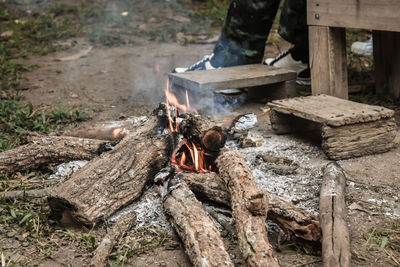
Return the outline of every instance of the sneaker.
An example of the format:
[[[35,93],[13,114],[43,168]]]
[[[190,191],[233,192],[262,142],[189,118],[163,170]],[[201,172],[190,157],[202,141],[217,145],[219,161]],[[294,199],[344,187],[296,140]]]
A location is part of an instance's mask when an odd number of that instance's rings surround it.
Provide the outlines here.
[[[367,41],[369,42],[354,42],[351,47],[351,51],[354,53],[361,55],[367,56],[372,55],[373,51],[373,39],[371,38]]]
[[[306,85],[311,85],[311,81],[310,72],[309,66],[301,61],[296,61],[292,56],[290,52],[290,50],[289,50],[280,54],[275,58],[267,58],[264,62],[264,64],[271,66],[288,69],[291,70],[296,71],[298,76],[297,77],[296,82],[297,84]]]
[[[213,69],[220,68],[220,66],[213,66],[217,64],[214,62],[212,62],[214,54],[210,54],[212,55],[206,55],[203,59],[199,61],[187,68],[179,67],[175,68],[173,71],[173,73],[180,73],[198,70],[209,70]]]

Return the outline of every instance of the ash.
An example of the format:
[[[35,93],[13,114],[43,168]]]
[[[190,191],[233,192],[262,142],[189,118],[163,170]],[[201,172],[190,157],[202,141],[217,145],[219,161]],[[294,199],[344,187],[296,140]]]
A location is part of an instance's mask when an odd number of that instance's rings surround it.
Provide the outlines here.
[[[88,163],[88,161],[80,160],[82,161],[72,161],[67,163],[63,163],[56,166],[53,174],[50,175],[48,179],[60,179],[60,183],[61,182],[66,178],[73,174],[73,173],[77,171],[82,167]]]

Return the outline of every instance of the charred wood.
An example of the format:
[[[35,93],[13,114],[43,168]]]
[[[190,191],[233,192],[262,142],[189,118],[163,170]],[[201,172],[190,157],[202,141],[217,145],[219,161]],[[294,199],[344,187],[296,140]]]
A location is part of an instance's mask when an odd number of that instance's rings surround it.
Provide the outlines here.
[[[273,249],[268,240],[267,228],[265,223],[268,209],[268,202],[266,196],[258,188],[253,178],[251,171],[245,162],[245,160],[238,152],[227,149],[222,149],[217,160],[217,165],[219,169],[220,176],[224,181],[231,198],[232,215],[235,221],[235,226],[241,251],[249,266],[280,266],[277,258],[273,253]]]
[[[104,219],[123,206],[133,201],[139,197],[143,191],[144,187],[151,182],[157,172],[167,164],[170,156],[171,149],[169,136],[155,136],[155,128],[159,125],[157,117],[153,117],[126,137],[112,150],[101,155],[91,161],[81,169],[72,175],[70,179],[58,185],[51,193],[48,199],[51,208],[54,213],[59,216],[63,216],[68,213],[73,219],[80,223],[87,225],[93,225]]]
[[[193,265],[197,267],[208,266],[233,266],[229,256],[224,247],[223,242],[218,231],[211,220],[202,208],[202,204],[198,201],[185,183],[181,182],[177,179],[174,179],[169,182],[169,192],[164,198],[164,209],[172,225],[180,237],[184,244],[186,253],[189,257]]]

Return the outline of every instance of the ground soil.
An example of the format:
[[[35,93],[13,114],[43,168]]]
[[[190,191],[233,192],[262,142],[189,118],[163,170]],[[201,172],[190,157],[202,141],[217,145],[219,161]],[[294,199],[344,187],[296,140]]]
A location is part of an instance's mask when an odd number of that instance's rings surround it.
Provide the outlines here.
[[[74,39],[78,43],[73,48],[44,56],[30,58],[27,62],[38,65],[37,69],[26,74],[21,87],[27,89],[19,92],[36,106],[55,107],[60,100],[63,105],[87,111],[93,118],[86,124],[148,114],[163,97],[163,92],[168,74],[174,67],[189,65],[212,51],[213,44],[204,45],[194,44],[184,46],[174,43],[158,43],[143,41],[131,45],[107,48],[99,46],[92,49],[86,56],[66,61],[56,60],[64,57],[77,54],[91,45],[84,39]],[[396,266],[395,259],[400,260],[400,251],[388,248],[387,250],[379,249],[382,240],[373,238],[367,241],[372,228],[386,228],[387,223],[400,218],[399,202],[400,176],[400,149],[398,145],[392,151],[382,154],[340,161],[348,176],[348,193],[346,199],[349,208],[352,203],[358,204],[357,208],[349,209],[349,223],[351,235],[353,262],[353,266]],[[177,238],[174,245],[165,250],[165,246],[154,248],[148,248],[130,259],[127,266],[191,266]],[[53,248],[50,256],[37,259],[39,266],[83,266],[87,264],[91,254],[86,249],[81,249],[73,239],[60,242],[54,237]],[[321,266],[320,257],[306,256],[301,252],[291,249],[285,249],[278,254],[283,266]],[[10,237],[0,241],[0,245],[7,257],[35,257],[35,249],[30,247],[22,248],[20,243],[11,234]],[[275,135],[268,124],[268,118],[261,113],[260,108],[264,104],[248,102],[237,110],[238,114],[252,111],[259,116],[258,130],[267,138],[275,139]],[[316,155],[322,159],[320,164],[328,162],[316,144],[306,144],[318,151]],[[104,232],[101,228],[95,234],[99,241]],[[302,139],[288,136],[289,139],[301,144]],[[270,47],[268,53],[274,54],[278,52],[276,48]],[[392,106],[399,115],[400,109],[396,106]],[[399,133],[395,142],[399,143]],[[31,246],[38,246],[35,242]]]

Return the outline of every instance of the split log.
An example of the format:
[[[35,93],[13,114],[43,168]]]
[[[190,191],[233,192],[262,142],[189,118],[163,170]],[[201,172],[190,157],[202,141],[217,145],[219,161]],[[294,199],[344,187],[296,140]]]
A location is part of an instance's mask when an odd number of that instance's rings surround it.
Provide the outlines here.
[[[155,129],[159,124],[157,118],[153,117],[126,137],[112,150],[103,154],[99,157],[95,158],[82,168],[71,176],[71,178],[57,186],[48,198],[49,204],[54,213],[59,216],[69,215],[78,222],[87,225],[93,225],[102,220],[110,216],[115,211],[138,198],[147,184],[151,182],[157,172],[166,165],[170,158],[171,144],[170,136],[155,136]]]
[[[116,222],[114,224],[105,236],[99,245],[94,252],[94,255],[91,261],[89,266],[94,267],[99,267],[108,266],[107,260],[115,245],[125,234],[132,226],[134,222],[136,217],[136,213],[132,212],[132,213],[127,214],[122,217]]]
[[[89,160],[97,156],[99,147],[107,141],[94,139],[89,139],[65,136],[46,136],[37,134],[35,135],[28,136],[29,143],[0,153],[0,171],[11,173],[16,171],[20,171],[37,168],[52,163],[58,163],[76,160]]]
[[[306,211],[264,190],[263,191],[269,201],[268,210],[268,218],[276,223],[286,232],[292,233],[297,237],[309,241],[319,241],[321,236],[321,231],[319,222],[316,218]],[[204,199],[217,204],[228,206],[230,206],[230,196],[223,181],[217,174],[212,172],[206,173],[186,173],[182,172],[177,175],[181,180],[185,181],[199,199]]]
[[[346,178],[343,170],[335,161],[334,163],[330,163],[325,167],[324,172],[320,195],[320,218],[322,230],[322,252],[323,266],[331,267],[336,266],[350,266],[351,262],[350,244],[348,227],[346,223],[346,213],[345,196]]]
[[[215,122],[211,121],[208,117],[190,114],[182,114],[183,122],[182,120],[179,125],[180,131],[184,137],[197,143],[203,146],[207,150],[212,152],[216,152],[220,150],[225,144],[226,140],[226,136],[221,127],[217,126]]]
[[[253,178],[251,171],[245,162],[245,159],[238,152],[227,149],[222,149],[217,160],[217,164],[220,174],[226,185],[231,197],[231,201],[232,215],[235,221],[235,225],[241,251],[249,266],[280,266],[278,260],[273,253],[273,249],[268,240],[267,227],[265,223],[268,209],[268,202],[264,194],[258,188]]]
[[[202,204],[198,201],[185,183],[181,182],[177,179],[174,179],[169,182],[169,192],[164,199],[164,209],[169,218],[172,225],[180,237],[184,244],[186,253],[189,257],[193,265],[197,267],[208,266],[233,266],[229,256],[224,247],[220,234],[209,217],[202,208]]]

